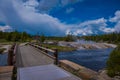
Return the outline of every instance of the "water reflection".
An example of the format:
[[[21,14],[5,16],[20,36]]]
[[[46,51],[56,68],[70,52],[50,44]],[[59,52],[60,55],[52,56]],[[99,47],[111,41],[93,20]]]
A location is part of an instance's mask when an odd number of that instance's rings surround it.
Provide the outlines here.
[[[80,50],[69,52],[61,52],[60,51],[59,56],[60,61],[62,59],[66,59],[72,61],[76,63],[84,66],[94,70],[97,71],[101,69],[105,68],[107,59],[108,59],[110,53],[113,49],[114,48],[109,48],[107,49],[102,49],[88,50]]]

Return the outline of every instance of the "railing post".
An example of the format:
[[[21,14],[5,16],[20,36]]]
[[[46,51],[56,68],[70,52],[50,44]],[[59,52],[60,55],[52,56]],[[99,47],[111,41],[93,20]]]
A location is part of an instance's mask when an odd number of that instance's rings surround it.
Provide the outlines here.
[[[38,44],[40,51],[41,49],[41,44]]]
[[[58,65],[58,49],[54,49],[55,53],[54,52],[55,60],[55,64]]]
[[[13,49],[10,49],[8,53],[8,65],[13,65]]]
[[[47,52],[49,51],[45,50],[46,53],[49,53]],[[44,47],[47,49],[49,47]]]
[[[13,80],[17,80],[17,67],[15,66],[14,65],[12,74],[11,79]]]
[[[17,51],[18,45],[17,42],[14,48],[13,57],[13,63],[15,66],[16,60],[16,53]]]
[[[13,44],[9,50],[8,51],[8,65],[14,65],[15,63],[16,54],[15,53],[17,48],[17,44]]]

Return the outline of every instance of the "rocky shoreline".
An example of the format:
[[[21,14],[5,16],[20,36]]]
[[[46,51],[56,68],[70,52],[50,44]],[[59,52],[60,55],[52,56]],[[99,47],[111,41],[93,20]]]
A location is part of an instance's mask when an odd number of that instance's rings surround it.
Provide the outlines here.
[[[59,66],[68,71],[80,77],[84,80],[117,80],[112,78],[111,78],[107,75],[106,70],[102,70],[98,72],[92,70],[83,66],[77,64],[73,62],[66,60],[60,60],[60,62]]]
[[[59,47],[60,46],[64,46],[71,47],[75,48],[79,50],[86,49],[101,49],[110,48],[114,48],[118,46],[114,44],[105,43],[101,43],[91,42],[85,42],[87,43],[83,42],[69,42],[62,41],[58,42]]]

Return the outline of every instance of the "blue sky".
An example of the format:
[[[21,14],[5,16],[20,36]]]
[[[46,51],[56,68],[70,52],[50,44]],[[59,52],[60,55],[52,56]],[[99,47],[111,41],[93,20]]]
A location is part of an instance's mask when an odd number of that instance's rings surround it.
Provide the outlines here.
[[[114,32],[120,32],[120,0],[0,0],[0,30],[3,31],[11,31],[16,30],[21,31],[25,31],[31,34],[36,34],[37,32],[50,36],[62,36],[68,34],[79,35],[83,35],[102,34]]]

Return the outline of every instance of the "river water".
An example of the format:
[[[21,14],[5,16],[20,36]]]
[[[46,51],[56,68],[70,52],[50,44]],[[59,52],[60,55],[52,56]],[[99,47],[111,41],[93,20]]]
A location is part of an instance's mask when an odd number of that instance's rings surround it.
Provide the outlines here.
[[[6,53],[2,54],[0,54],[0,66],[6,66],[7,64],[7,60],[8,54]]]
[[[106,49],[100,49],[86,50],[87,49],[83,50],[79,50],[68,52],[60,52],[59,55],[59,60],[64,59],[66,59],[74,62],[78,64],[86,67],[96,71],[100,70],[104,68],[105,68],[107,59],[108,59],[110,53],[113,49],[114,48],[110,48]],[[0,54],[0,66],[6,66],[7,64],[7,53],[3,54]]]
[[[74,62],[80,65],[84,66],[93,70],[98,71],[105,68],[107,59],[108,59],[109,55],[113,49],[114,48],[108,48],[106,49],[100,49],[86,50],[79,50],[68,52],[60,52],[59,55],[59,60],[64,59],[66,59]]]

